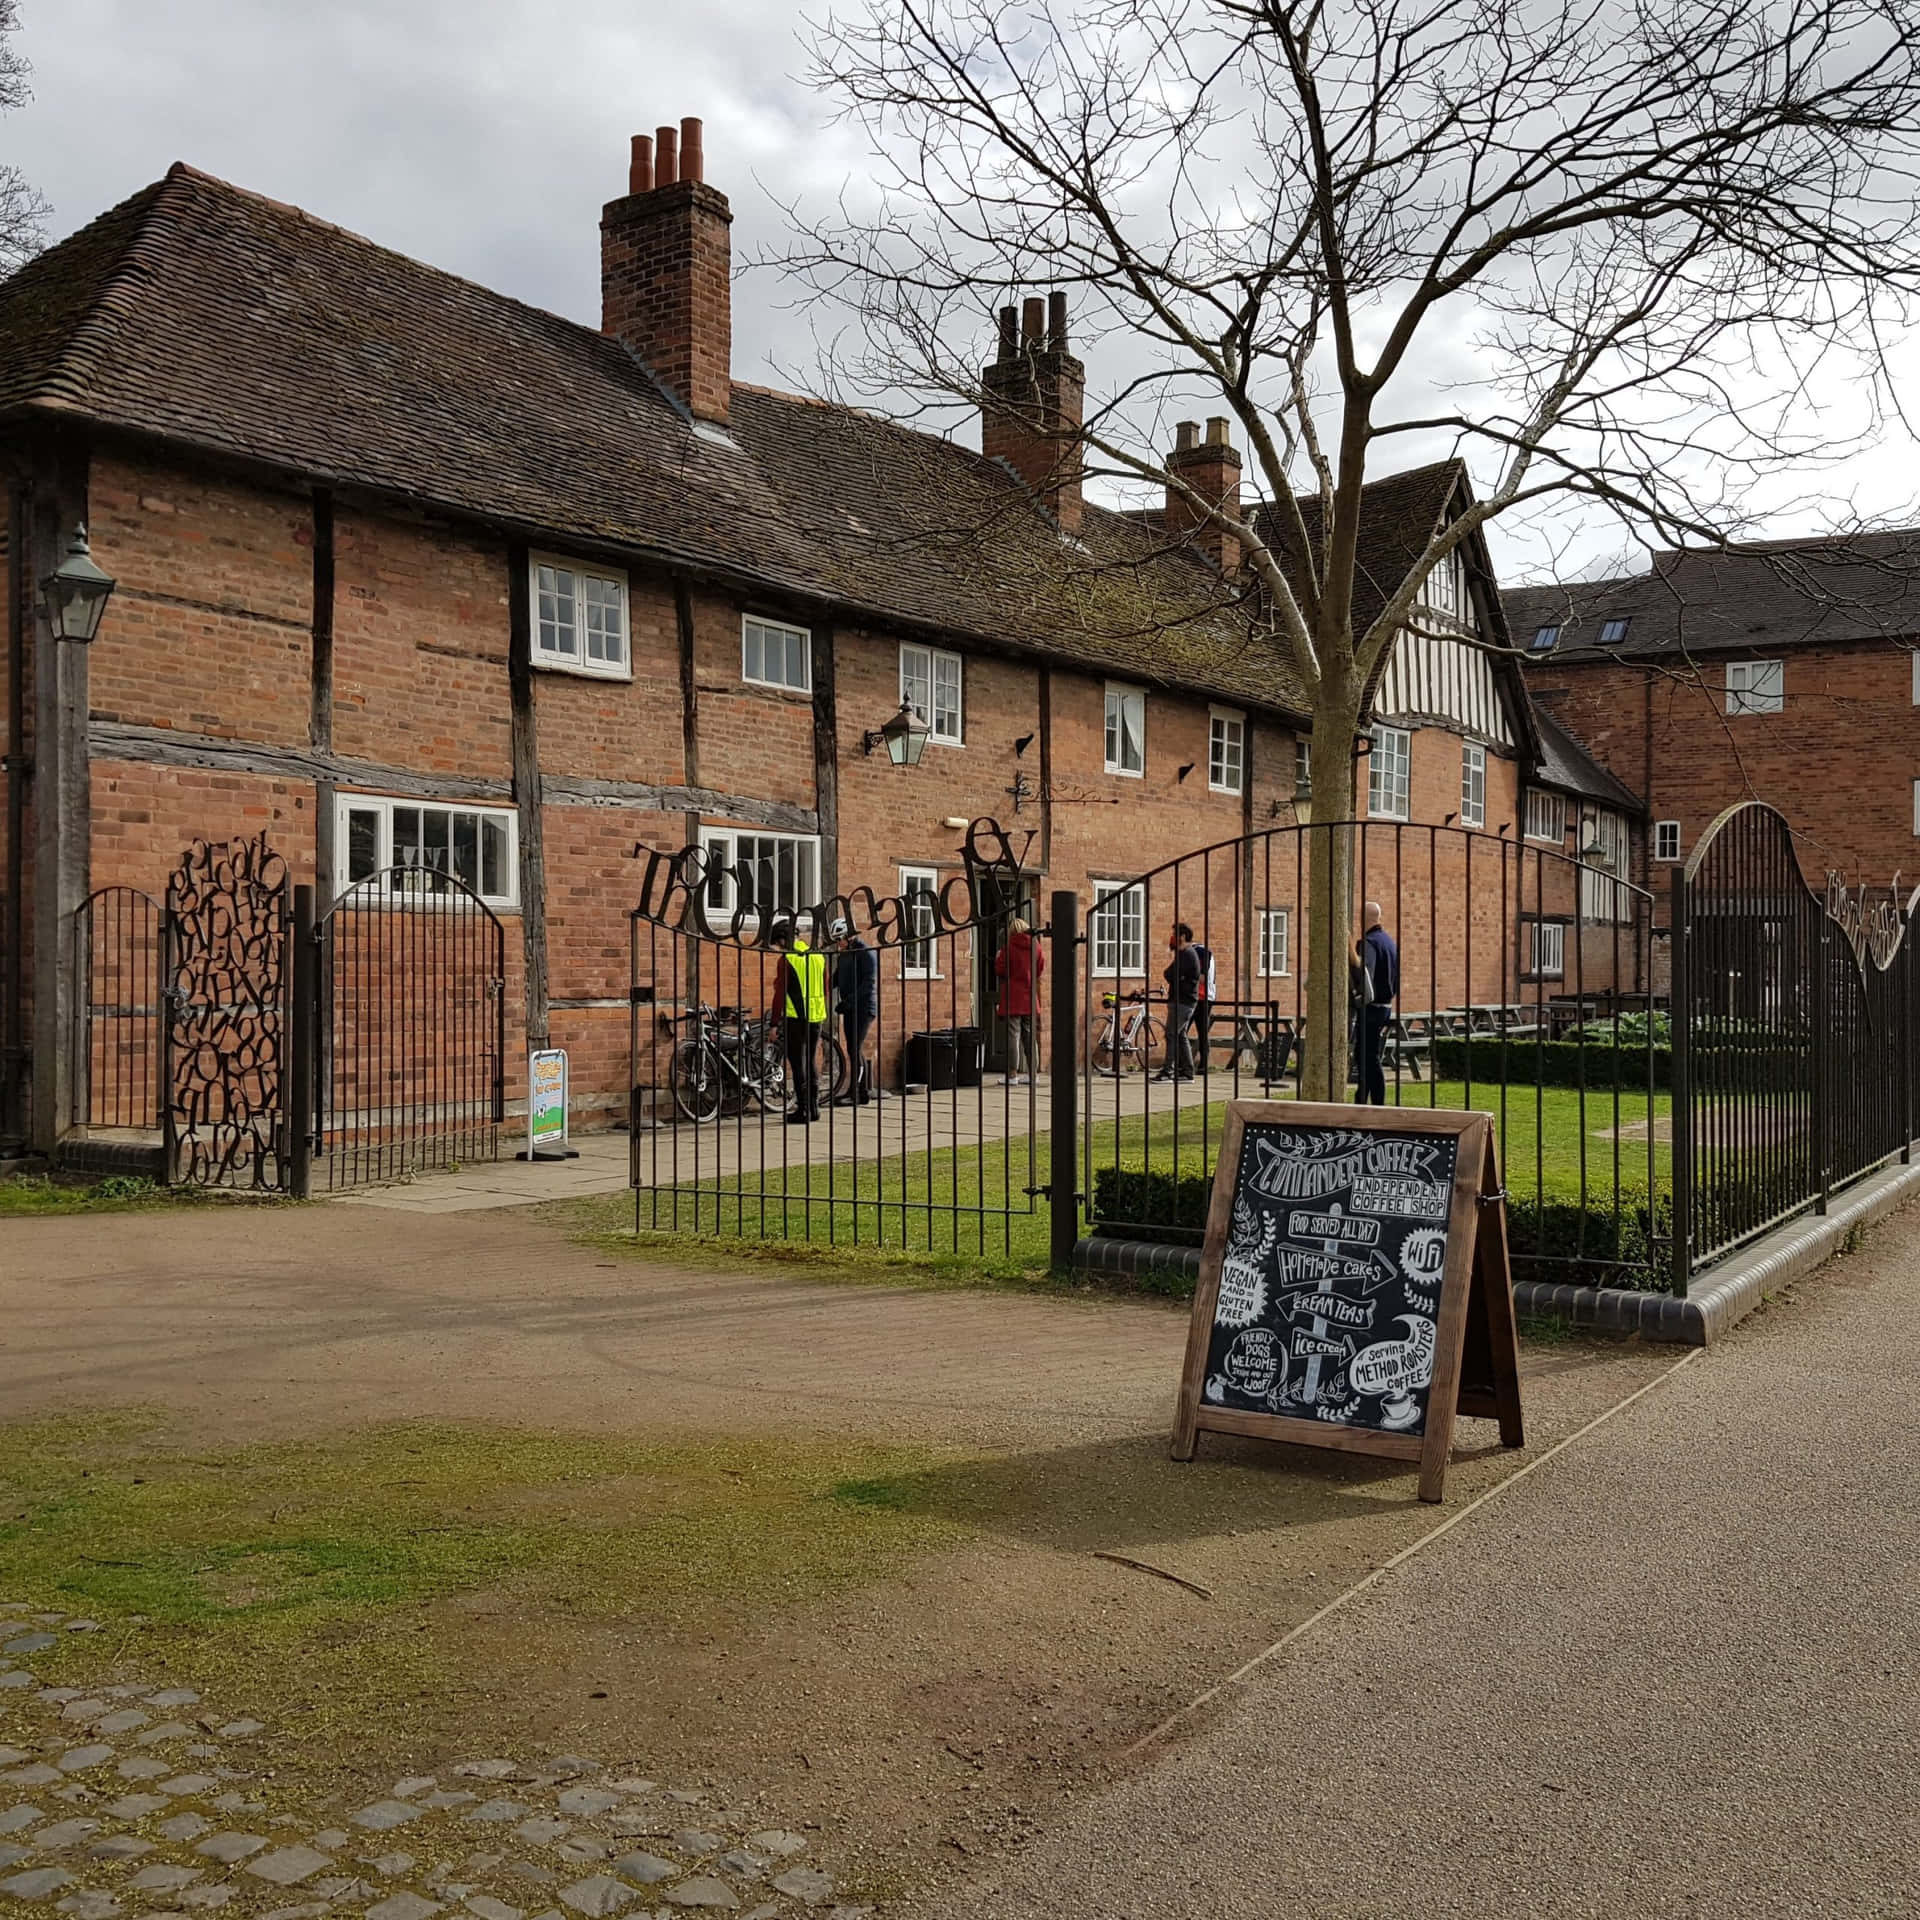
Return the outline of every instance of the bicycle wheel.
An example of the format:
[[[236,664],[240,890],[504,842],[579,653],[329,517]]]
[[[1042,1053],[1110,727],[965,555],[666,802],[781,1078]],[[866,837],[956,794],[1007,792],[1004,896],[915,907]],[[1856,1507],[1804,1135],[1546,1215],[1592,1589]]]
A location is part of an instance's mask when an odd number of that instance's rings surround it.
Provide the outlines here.
[[[1143,1020],[1133,1042],[1133,1053],[1129,1070],[1143,1069],[1151,1065],[1155,1051],[1161,1049],[1163,1036],[1158,1023],[1150,1016]],[[1167,1064],[1166,1055],[1162,1053],[1162,1065]]]
[[[718,1114],[722,1103],[724,1069],[710,1044],[704,1041],[687,1041],[677,1048],[673,1059],[670,1077],[675,1104],[684,1118],[697,1123],[712,1119]]]
[[[772,1111],[783,1110],[788,1104],[789,1085],[787,1061],[781,1034],[768,1030],[742,1048],[743,1076],[755,1100],[762,1108]]]
[[[1095,1050],[1095,1070],[1110,1077],[1117,1077],[1138,1072],[1146,1062],[1139,1034],[1126,1038],[1118,1037],[1110,1027]],[[1147,1032],[1149,1023],[1143,1023],[1142,1033]]]

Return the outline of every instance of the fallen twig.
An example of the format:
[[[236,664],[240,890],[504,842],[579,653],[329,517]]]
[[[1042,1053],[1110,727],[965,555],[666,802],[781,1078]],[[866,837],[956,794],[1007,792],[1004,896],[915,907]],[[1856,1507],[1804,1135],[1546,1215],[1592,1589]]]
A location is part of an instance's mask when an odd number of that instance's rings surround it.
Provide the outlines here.
[[[1102,1550],[1091,1550],[1092,1556],[1148,1573],[1184,1588],[1211,1602],[1215,1597],[1211,1589],[1201,1584],[1142,1560],[1123,1554]]]

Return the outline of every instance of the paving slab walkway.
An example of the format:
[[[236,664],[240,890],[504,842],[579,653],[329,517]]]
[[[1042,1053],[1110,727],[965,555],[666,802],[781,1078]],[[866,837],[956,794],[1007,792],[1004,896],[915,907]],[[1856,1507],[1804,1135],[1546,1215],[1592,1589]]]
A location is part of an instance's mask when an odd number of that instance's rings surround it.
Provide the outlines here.
[[[1275,1913],[1391,1920],[1431,1915],[1862,1916],[1920,1912],[1920,1373],[1920,1266],[1912,1208],[1839,1263],[1515,1484],[1274,1657],[1150,1768],[1091,1799],[989,1878],[922,1911],[943,1920],[1177,1920]]]

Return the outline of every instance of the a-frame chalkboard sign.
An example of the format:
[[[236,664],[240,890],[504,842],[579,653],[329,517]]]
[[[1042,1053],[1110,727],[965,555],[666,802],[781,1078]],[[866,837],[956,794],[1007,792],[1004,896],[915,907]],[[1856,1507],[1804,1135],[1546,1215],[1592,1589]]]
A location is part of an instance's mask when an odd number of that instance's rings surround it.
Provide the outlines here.
[[[1175,1429],[1173,1457],[1190,1460],[1204,1430],[1420,1461],[1419,1497],[1441,1499],[1455,1413],[1497,1418],[1505,1446],[1524,1444],[1504,1206],[1490,1118],[1475,1112],[1236,1100],[1227,1106]]]

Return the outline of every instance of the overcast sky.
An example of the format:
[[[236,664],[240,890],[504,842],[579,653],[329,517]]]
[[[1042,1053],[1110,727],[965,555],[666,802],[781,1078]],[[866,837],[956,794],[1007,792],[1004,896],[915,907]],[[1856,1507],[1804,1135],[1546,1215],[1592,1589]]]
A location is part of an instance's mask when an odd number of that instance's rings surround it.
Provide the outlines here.
[[[531,303],[598,325],[598,208],[624,190],[628,136],[693,113],[706,121],[707,178],[731,197],[736,261],[786,237],[775,193],[822,205],[865,171],[862,135],[829,125],[829,105],[798,81],[805,59],[794,0],[330,0],[20,0],[21,48],[34,65],[34,103],[0,125],[0,149],[53,202],[52,236],[68,233],[183,160]],[[785,385],[803,383],[814,359],[808,323],[791,309],[775,276],[757,272],[735,288],[735,376]],[[1827,479],[1866,513],[1904,512],[1915,491],[1913,450],[1903,442]],[[1513,578],[1538,568],[1541,549],[1510,537],[1496,542],[1496,561]],[[1595,526],[1572,558],[1589,566],[1619,553],[1619,532]],[[1778,526],[1781,533],[1813,530],[1801,519]]]

